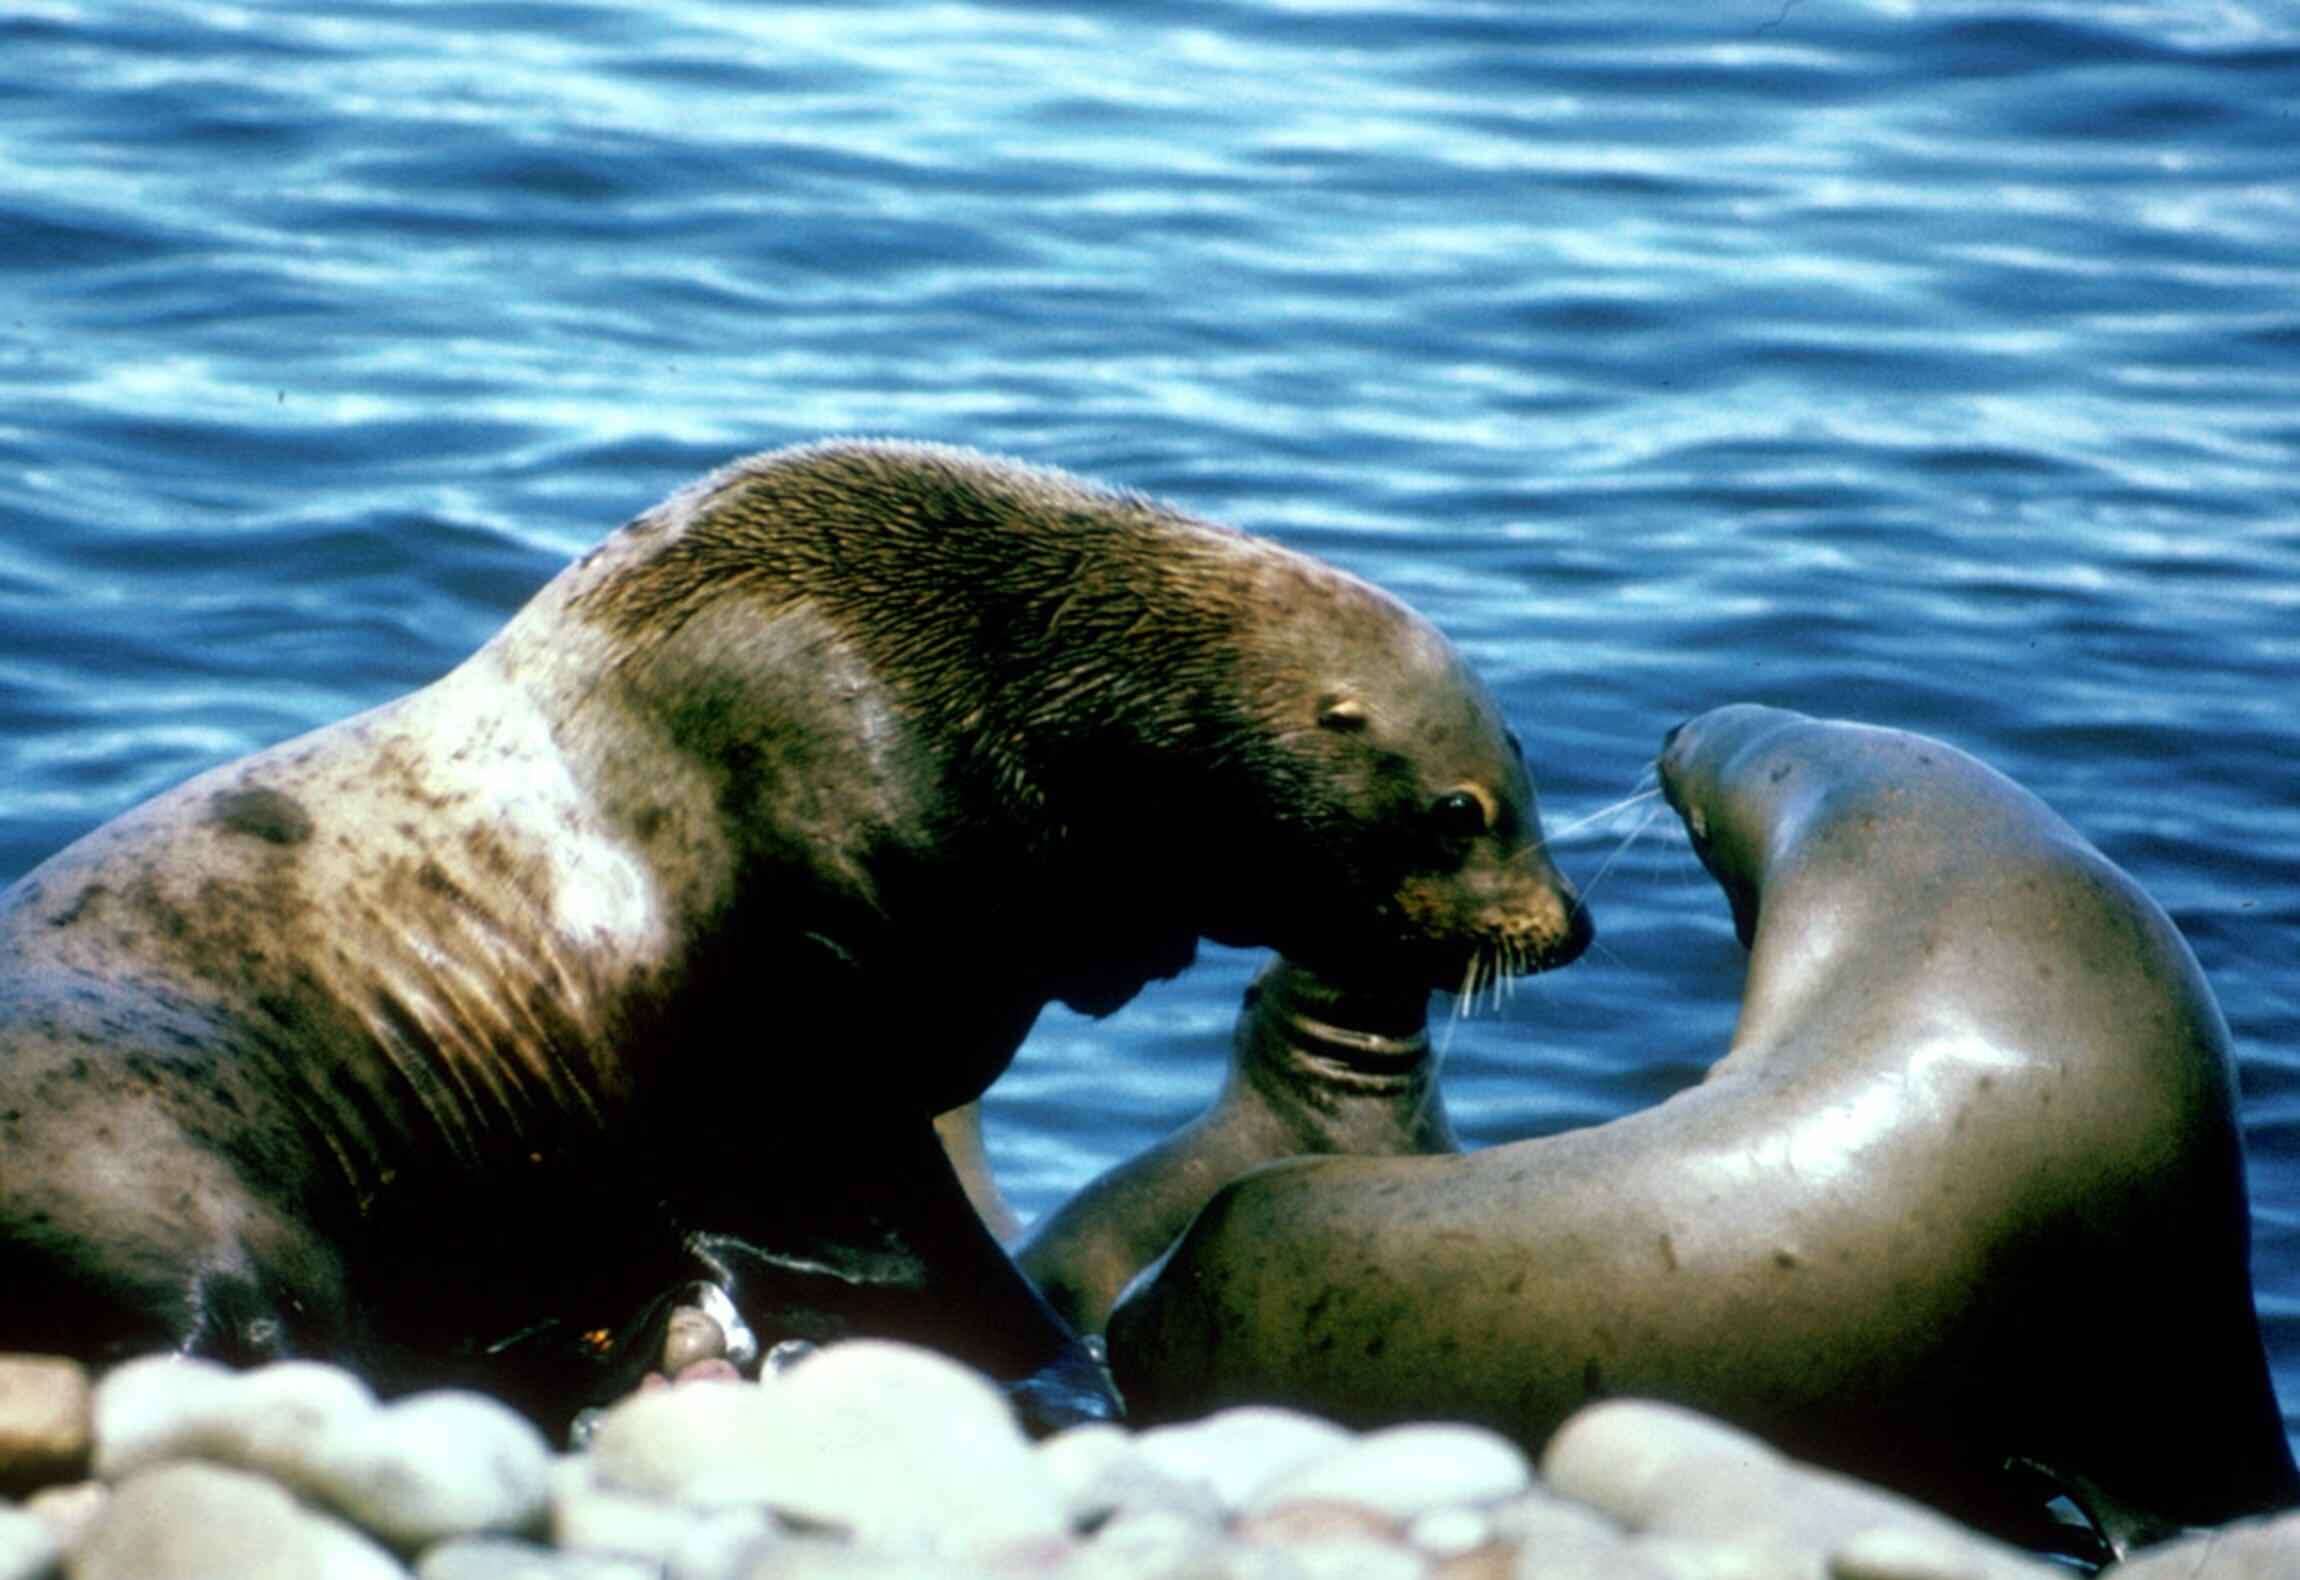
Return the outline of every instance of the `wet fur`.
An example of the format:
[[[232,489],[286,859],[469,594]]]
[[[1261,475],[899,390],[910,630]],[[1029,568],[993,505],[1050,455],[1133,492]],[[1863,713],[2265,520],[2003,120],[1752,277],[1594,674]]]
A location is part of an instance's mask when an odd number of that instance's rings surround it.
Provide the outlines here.
[[[467,663],[422,692],[203,775],[60,852],[0,899],[0,1343],[108,1358],[168,1346],[244,1360],[303,1353],[349,1360],[387,1388],[455,1380],[497,1389],[548,1419],[630,1384],[673,1283],[717,1279],[763,1336],[882,1332],[940,1343],[1010,1379],[1081,1355],[969,1212],[930,1120],[985,1088],[1050,999],[1101,1012],[1187,963],[1201,934],[1330,960],[1402,954],[1444,981],[1507,932],[1553,962],[1579,948],[1570,894],[1542,857],[1529,783],[1488,697],[1428,624],[1341,572],[1128,496],[952,450],[844,443],[745,461],[647,513],[555,580]],[[1432,833],[1429,807],[1466,784],[1495,809],[1484,829]]]

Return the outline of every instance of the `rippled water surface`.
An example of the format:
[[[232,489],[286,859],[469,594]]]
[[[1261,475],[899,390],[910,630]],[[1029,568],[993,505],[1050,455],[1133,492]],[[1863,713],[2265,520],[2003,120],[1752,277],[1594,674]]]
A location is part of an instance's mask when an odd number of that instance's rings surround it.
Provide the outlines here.
[[[2300,12],[2264,3],[1350,3],[812,5],[368,3],[134,6],[15,0],[0,9],[0,877],[196,770],[430,680],[478,643],[565,558],[684,479],[739,452],[830,432],[896,433],[994,448],[1145,489],[1340,561],[1416,602],[1472,652],[1527,739],[1553,826],[1627,794],[1671,722],[1719,701],[1753,698],[1940,733],[2035,788],[2166,904],[2201,956],[2239,1040],[2256,1212],[2256,1272],[2289,1416],[2300,1407],[2300,742]],[[1566,841],[1566,864],[1594,893],[1603,947],[1454,1033],[1447,1088],[1463,1130],[1481,1143],[1601,1120],[1675,1090],[1725,1046],[1741,977],[1724,907],[1673,829],[1600,820]],[[1211,1091],[1249,957],[1217,952],[1107,1023],[1051,1013],[991,1101],[994,1153],[1010,1191],[1034,1212],[1195,1110]],[[2100,1268],[2097,1299],[2146,1270]]]

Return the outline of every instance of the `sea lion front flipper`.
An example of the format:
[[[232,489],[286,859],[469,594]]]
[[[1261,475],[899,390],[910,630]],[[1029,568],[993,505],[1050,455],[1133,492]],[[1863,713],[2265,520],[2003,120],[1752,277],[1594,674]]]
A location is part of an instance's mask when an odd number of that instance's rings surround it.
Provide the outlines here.
[[[690,1231],[685,1246],[703,1275],[723,1289],[764,1348],[793,1337],[821,1344],[849,1337],[887,1337],[935,1349],[982,1371],[1009,1393],[1026,1426],[1041,1433],[1082,1421],[1118,1418],[1121,1408],[1098,1359],[1042,1298],[975,1214],[931,1124],[923,1121],[868,1136],[869,1165],[830,1181],[780,1179],[754,1186],[743,1208],[697,1218],[714,1226]],[[867,1149],[865,1137],[848,1138],[857,1154]]]

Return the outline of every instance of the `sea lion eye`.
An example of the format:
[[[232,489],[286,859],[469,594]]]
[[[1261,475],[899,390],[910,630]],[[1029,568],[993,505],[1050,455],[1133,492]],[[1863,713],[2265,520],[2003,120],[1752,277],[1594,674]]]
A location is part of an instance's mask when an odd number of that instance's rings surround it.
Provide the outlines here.
[[[1450,836],[1473,837],[1483,834],[1487,828],[1487,816],[1484,802],[1472,792],[1464,790],[1447,793],[1437,798],[1429,809],[1432,820],[1442,832]]]

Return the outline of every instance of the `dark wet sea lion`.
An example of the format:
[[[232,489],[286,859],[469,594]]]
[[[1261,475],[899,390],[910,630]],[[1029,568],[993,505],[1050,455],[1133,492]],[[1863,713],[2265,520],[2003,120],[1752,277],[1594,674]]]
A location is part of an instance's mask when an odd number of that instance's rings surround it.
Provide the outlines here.
[[[1728,898],[1751,960],[1733,1046],[1699,1086],[1617,1122],[1460,1156],[1280,1162],[1229,1187],[1110,1320],[1112,1366],[1131,1405],[1150,1420],[1246,1400],[1290,1401],[1363,1423],[1438,1415],[1485,1421],[1536,1447],[1579,1404],[1606,1393],[1661,1397],[1720,1414],[1807,1458],[1895,1486],[2013,1538],[2040,1542],[2047,1491],[2065,1489],[2120,1547],[2292,1502],[2299,1494],[2249,1289],[2247,1209],[2227,1031],[2180,934],[2135,884],[2036,799],[1966,755],[1916,735],[1734,706],[1675,731],[1660,762],[1663,787]]]
[[[294,1353],[349,1361],[386,1389],[461,1379],[512,1397],[548,1422],[628,1387],[652,1362],[676,1292],[698,1277],[722,1285],[760,1340],[871,1332],[935,1343],[1026,1389],[1048,1414],[1097,1408],[1087,1358],[968,1210],[931,1120],[982,1091],[1048,1000],[1103,1012],[1190,961],[1198,936],[1277,944],[1315,961],[1394,960],[1433,981],[1570,959],[1588,928],[1542,853],[1529,780],[1487,694],[1430,626],[1370,586],[1276,546],[1067,478],[941,449],[848,442],[744,461],[650,510],[553,581],[473,658],[417,694],[210,772],[102,827],[31,873],[0,900],[0,1346],[107,1358],[169,1346],[245,1362]]]

